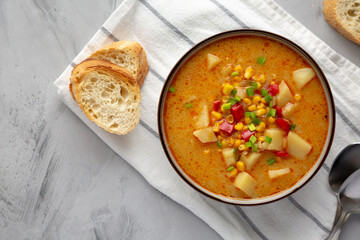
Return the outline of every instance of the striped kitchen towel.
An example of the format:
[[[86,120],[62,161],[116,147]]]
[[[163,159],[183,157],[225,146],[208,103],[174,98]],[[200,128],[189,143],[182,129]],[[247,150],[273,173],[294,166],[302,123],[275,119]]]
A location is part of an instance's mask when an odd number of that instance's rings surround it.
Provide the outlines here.
[[[323,239],[329,234],[336,207],[336,199],[329,189],[327,181],[330,166],[334,158],[343,147],[359,139],[360,135],[360,110],[358,103],[360,92],[360,85],[356,78],[360,75],[360,69],[334,51],[271,0],[229,0],[225,1],[215,0],[184,0],[180,1],[154,0],[124,0],[121,4],[64,72],[55,82],[60,99],[80,118],[107,144],[118,154],[138,171],[155,188],[186,207],[212,227],[225,239]],[[240,207],[224,204],[204,197],[187,185],[172,169],[162,150],[157,129],[157,109],[159,96],[165,80],[170,70],[181,56],[195,44],[204,39],[220,32],[243,28],[252,28],[270,31],[284,36],[292,40],[309,52],[320,65],[329,80],[335,98],[337,122],[335,138],[332,149],[324,165],[314,178],[303,188],[291,196],[271,204],[252,207]],[[131,133],[124,136],[113,135],[98,127],[86,117],[72,98],[68,90],[69,78],[73,67],[99,48],[116,40],[137,40],[146,50],[150,69],[142,89],[141,118],[140,123]]]

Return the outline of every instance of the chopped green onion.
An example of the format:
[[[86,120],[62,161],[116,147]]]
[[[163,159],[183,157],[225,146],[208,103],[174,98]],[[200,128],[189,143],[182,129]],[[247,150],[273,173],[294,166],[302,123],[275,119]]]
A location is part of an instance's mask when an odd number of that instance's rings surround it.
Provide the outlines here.
[[[271,103],[270,101],[269,106],[271,109],[274,105],[274,103],[272,102]]]
[[[232,71],[231,76],[238,76],[239,74],[239,72],[237,71],[233,72]]]
[[[271,165],[275,163],[275,160],[273,156],[272,158],[268,160],[268,165]]]
[[[249,126],[248,124],[248,127],[250,131],[254,131],[256,128],[254,124],[252,122]]]
[[[261,94],[264,98],[268,93],[268,90],[264,89],[261,90]]]
[[[173,93],[175,92],[175,88],[171,86],[169,89],[170,92]]]
[[[234,168],[234,166],[229,166],[231,167],[227,168],[228,173],[229,172],[233,170]]]
[[[247,142],[246,141],[245,146],[248,148],[252,147],[252,143],[251,142]]]
[[[295,130],[296,125],[295,124],[291,124],[290,126],[290,130]]]
[[[256,89],[257,89],[258,85],[258,83],[253,81],[252,81],[250,85]]]
[[[239,148],[235,147],[233,153],[235,155],[238,149]]]
[[[254,96],[254,88],[250,87],[246,89],[247,95],[247,96],[252,97],[250,96]]]
[[[241,100],[242,99],[238,96],[235,96],[235,100],[236,102],[240,102]]]
[[[257,152],[258,149],[257,144],[253,144],[252,147],[252,152]]]
[[[219,148],[222,148],[222,142],[221,141],[217,141],[217,144]]]
[[[245,112],[245,117],[250,117],[251,116],[251,112]]]
[[[230,103],[232,107],[236,102],[236,100],[235,99],[231,97],[228,102],[229,103]]]
[[[266,59],[264,57],[260,56],[259,56],[257,60],[257,63],[261,65],[263,65],[266,61]]]
[[[271,143],[272,139],[271,137],[267,136],[265,138],[265,142],[270,143]]]
[[[232,104],[230,103],[226,103],[224,104],[223,105],[223,109],[228,110],[231,108]]]
[[[187,108],[191,108],[192,107],[192,103],[187,103],[186,106]]]
[[[273,99],[268,93],[265,97],[265,99],[267,102],[271,102],[272,98]]]
[[[257,140],[257,138],[253,135],[251,135],[251,137],[249,139],[250,142],[254,144]]]
[[[267,113],[267,117],[271,116],[274,117],[276,116],[276,110],[272,108],[271,108],[268,114]]]
[[[251,121],[255,124],[258,125],[261,123],[261,120],[257,118],[255,118]]]
[[[255,119],[256,119],[256,113],[254,112],[252,112],[251,111],[250,116],[252,120]]]
[[[235,88],[231,91],[231,95],[234,96],[236,95],[237,91],[237,89]]]

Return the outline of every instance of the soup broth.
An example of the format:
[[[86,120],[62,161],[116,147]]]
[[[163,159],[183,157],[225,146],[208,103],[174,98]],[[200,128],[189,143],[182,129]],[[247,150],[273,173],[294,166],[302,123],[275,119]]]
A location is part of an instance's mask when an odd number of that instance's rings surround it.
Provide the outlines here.
[[[217,194],[240,199],[265,197],[286,190],[296,183],[311,169],[322,151],[326,138],[329,125],[327,101],[321,82],[316,75],[309,80],[304,80],[303,74],[310,77],[314,72],[309,64],[297,53],[282,44],[266,38],[249,36],[226,38],[211,44],[195,53],[178,71],[167,94],[164,109],[164,130],[170,151],[181,168],[195,181],[207,189]],[[213,130],[206,136],[197,130]],[[281,146],[277,143],[278,133],[281,137]],[[249,139],[247,133],[251,134]]]

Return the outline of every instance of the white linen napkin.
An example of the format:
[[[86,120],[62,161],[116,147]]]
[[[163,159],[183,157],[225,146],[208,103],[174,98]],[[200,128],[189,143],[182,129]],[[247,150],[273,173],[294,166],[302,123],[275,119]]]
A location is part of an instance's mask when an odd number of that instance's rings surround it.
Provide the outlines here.
[[[359,139],[360,135],[360,111],[358,98],[360,91],[359,77],[360,69],[338,54],[288,14],[272,0],[234,0],[222,1],[218,0],[176,1],[159,0],[139,1],[125,0],[98,31],[85,47],[55,82],[60,99],[122,158],[138,170],[150,184],[171,198],[189,209],[214,229],[225,239],[323,239],[329,234],[336,208],[336,199],[329,189],[327,181],[329,169],[334,158],[343,147]],[[157,109],[159,97],[165,79],[171,69],[180,57],[196,43],[216,33],[241,28],[252,28],[265,30],[280,34],[292,40],[308,51],[320,65],[329,80],[335,100],[337,115],[336,132],[332,148],[325,164],[311,181],[303,188],[291,196],[271,204],[252,207],[238,207],[225,204],[204,197],[187,185],[173,170],[163,152],[159,139],[157,128]],[[74,65],[85,59],[94,51],[116,40],[137,40],[146,50],[150,69],[142,88],[141,117],[140,124],[130,133],[124,136],[118,136],[107,132],[97,126],[86,117],[71,96],[68,87],[70,74]]]

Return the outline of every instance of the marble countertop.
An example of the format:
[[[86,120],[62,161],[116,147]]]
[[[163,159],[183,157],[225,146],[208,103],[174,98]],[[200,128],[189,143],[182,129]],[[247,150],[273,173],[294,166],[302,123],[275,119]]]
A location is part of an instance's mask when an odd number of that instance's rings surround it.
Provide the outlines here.
[[[57,98],[53,82],[121,2],[114,0],[97,1],[91,0],[66,1],[56,0],[14,1],[4,0],[0,3],[0,106],[2,115],[0,121],[0,239],[220,239],[219,235],[206,224],[185,208],[159,192],[146,182],[143,177],[117,155],[107,146]],[[322,1],[305,0],[276,0],[280,5],[315,34],[338,52],[360,67],[360,47],[341,36],[324,21],[322,14]]]

